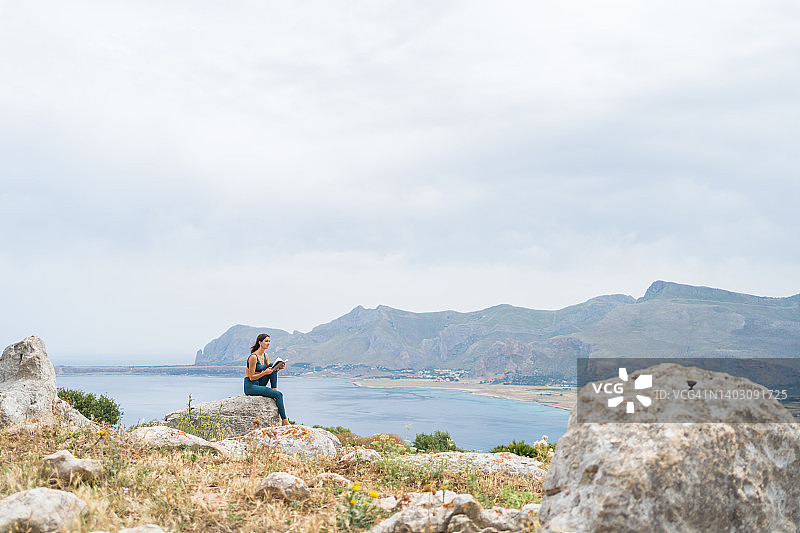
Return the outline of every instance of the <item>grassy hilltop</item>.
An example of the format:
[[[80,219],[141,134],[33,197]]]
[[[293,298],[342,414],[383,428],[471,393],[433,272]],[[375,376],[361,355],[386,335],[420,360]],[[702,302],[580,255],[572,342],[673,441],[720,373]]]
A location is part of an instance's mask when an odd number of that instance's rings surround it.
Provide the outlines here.
[[[541,481],[509,474],[474,471],[445,471],[444,467],[412,465],[399,461],[398,456],[411,452],[394,437],[381,435],[359,439],[351,434],[341,440],[379,450],[382,460],[372,463],[344,463],[331,459],[303,460],[268,450],[241,460],[232,460],[213,454],[185,449],[159,449],[133,444],[111,428],[70,431],[63,427],[39,427],[34,429],[20,428],[0,433],[0,498],[35,487],[47,487],[70,491],[88,504],[88,513],[72,531],[116,531],[121,528],[156,523],[168,532],[292,531],[309,533],[363,531],[394,512],[381,510],[376,504],[378,498],[393,496],[399,499],[409,492],[429,492],[444,489],[473,494],[484,507],[519,508],[526,503],[539,502],[543,494]],[[256,488],[270,472],[287,472],[307,481],[324,472],[337,473],[358,484],[358,490],[354,486],[313,488],[309,500],[290,503],[257,495]],[[73,485],[51,478],[42,458],[60,449],[67,449],[77,457],[102,459],[103,473],[99,480]]]

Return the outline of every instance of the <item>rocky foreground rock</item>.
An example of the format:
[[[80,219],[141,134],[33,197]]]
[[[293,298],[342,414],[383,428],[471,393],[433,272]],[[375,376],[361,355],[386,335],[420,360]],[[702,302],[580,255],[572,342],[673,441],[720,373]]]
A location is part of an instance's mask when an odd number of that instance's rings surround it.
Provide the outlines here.
[[[512,533],[531,531],[537,517],[538,506],[534,504],[523,506],[521,510],[500,508],[484,509],[471,494],[460,494],[450,498],[444,498],[440,501],[434,500],[410,506],[375,525],[368,533],[490,533],[507,532]]]
[[[31,336],[6,348],[0,358],[0,428],[14,424],[19,425],[29,423],[48,425],[63,422],[73,426],[87,426],[93,424],[66,402],[58,398],[54,368],[47,354],[43,341],[36,336]]]
[[[470,452],[442,452],[431,454],[421,454],[398,456],[397,461],[415,464],[420,466],[435,467],[443,466],[446,470],[455,471],[474,470],[484,472],[497,472],[543,480],[547,472],[542,462],[532,458],[519,456],[509,452],[492,453]]]
[[[255,429],[240,437],[225,439],[219,443],[224,448],[233,456],[251,455],[258,452],[277,449],[286,454],[298,457],[314,458],[323,456],[332,458],[336,456],[342,446],[339,440],[332,432],[319,428],[314,428],[302,425],[289,425]]]
[[[197,436],[166,426],[144,426],[135,429],[127,433],[126,437],[131,440],[143,446],[151,446],[159,448],[186,448],[198,451],[207,451],[217,453],[224,455],[229,455],[229,451],[225,448],[221,447],[218,442],[211,442]]]
[[[72,530],[79,525],[79,519],[87,510],[87,504],[70,492],[40,487],[12,494],[0,501],[0,532],[26,531],[32,533],[41,533],[57,531]]]
[[[190,420],[195,427],[199,427],[209,419],[220,422],[226,437],[234,437],[243,436],[255,428],[281,425],[281,419],[275,401],[269,397],[240,395],[220,400],[198,403],[192,406],[191,412],[188,408],[172,412],[164,416],[165,425],[178,429],[180,429],[181,418]]]
[[[256,429],[243,436],[216,441],[210,441],[168,426],[145,426],[137,428],[127,433],[127,437],[140,445],[167,448],[186,448],[217,453],[232,458],[241,459],[256,453],[278,451],[287,455],[310,458],[323,457],[335,457],[341,448],[338,438],[327,430],[299,425],[290,425]]]
[[[310,494],[307,484],[301,478],[285,472],[274,472],[269,474],[261,484],[256,488],[255,495],[262,495],[267,498],[279,498],[287,502],[300,501],[309,498]]]
[[[79,459],[73,456],[73,454],[67,450],[59,450],[59,451],[44,457],[44,461],[50,468],[53,476],[58,478],[64,482],[74,484],[85,481],[90,481],[100,477],[103,469],[101,461],[96,459],[88,458]]]
[[[743,401],[724,423],[702,423],[708,415],[721,416],[706,406],[680,411],[687,423],[578,423],[575,409],[571,414],[566,434],[560,438],[544,485],[545,493],[541,509],[542,533],[565,532],[630,531],[701,533],[712,531],[749,532],[753,531],[798,532],[800,524],[800,427],[776,400],[753,403],[753,412],[745,413],[747,403]],[[754,390],[763,388],[743,378],[670,364],[662,364],[633,374],[632,379],[641,374],[653,375],[653,382],[684,390],[688,381],[695,381],[694,390],[724,386],[729,390]],[[593,391],[588,384],[578,395],[579,408],[590,410],[581,414],[591,421],[591,409],[606,410],[606,406],[593,401]],[[646,409],[649,416],[658,421],[659,409],[675,409],[674,405],[655,403]],[[742,420],[758,420],[766,414],[773,420],[782,420],[786,423],[737,423]]]

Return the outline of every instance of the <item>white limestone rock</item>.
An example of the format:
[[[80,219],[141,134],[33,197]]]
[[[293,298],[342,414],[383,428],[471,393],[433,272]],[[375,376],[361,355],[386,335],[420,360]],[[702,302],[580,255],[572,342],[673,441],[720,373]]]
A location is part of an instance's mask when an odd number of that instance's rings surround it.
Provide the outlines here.
[[[284,472],[273,472],[267,476],[255,491],[256,495],[262,495],[268,497],[280,498],[288,502],[299,501],[307,499],[310,495],[310,493],[305,482],[301,479],[291,474]]]
[[[780,404],[742,402],[729,419],[719,423],[703,423],[710,416],[719,417],[721,413],[714,406],[698,405],[696,410],[679,408],[685,423],[578,423],[576,411],[572,412],[565,435],[560,438],[544,485],[545,493],[541,508],[542,532],[636,531],[697,533],[711,531],[797,531],[800,518],[800,425],[792,423],[735,423],[739,420],[761,419],[766,415],[773,420],[793,420]],[[687,388],[687,381],[706,382],[724,381],[727,390],[746,390],[760,387],[745,379],[672,364],[662,364],[630,375],[651,374],[655,383],[673,383],[675,387]],[[658,421],[659,409],[676,409],[674,404],[654,402],[647,409],[647,416]],[[586,402],[584,408],[607,409],[602,405],[594,406],[586,395],[593,394],[588,383],[579,393],[578,402]],[[753,412],[741,412],[749,404],[753,406]]]
[[[35,335],[6,348],[0,357],[0,427],[18,424],[22,425],[30,423],[45,425],[52,425],[61,421],[73,426],[90,426],[91,422],[57,396],[55,370],[47,354],[43,341]]]
[[[414,492],[407,493],[398,501],[398,505],[403,508],[410,507],[423,507],[428,508],[441,505],[448,504],[456,498],[458,494],[449,490],[438,490],[440,491],[422,493]]]
[[[503,472],[519,476],[543,480],[546,474],[543,463],[533,458],[519,456],[509,452],[492,453],[474,452],[443,452],[432,454],[399,455],[396,460],[407,463],[422,465],[439,466],[443,465],[448,470],[462,471],[466,468],[484,472]]]
[[[211,451],[226,456],[230,453],[228,449],[214,442],[210,442],[197,436],[166,426],[147,426],[134,429],[127,434],[128,438],[142,445],[147,445],[156,447],[175,448],[180,448],[184,447],[200,451]]]
[[[227,438],[217,443],[219,448],[224,455],[237,460],[241,460],[247,458],[250,452],[246,442],[242,437],[233,437],[231,438]]]
[[[340,462],[349,464],[360,463],[371,463],[381,461],[383,457],[376,450],[365,448],[358,448],[341,456],[338,460]]]
[[[32,533],[43,533],[68,530],[75,530],[81,515],[87,511],[87,504],[70,492],[63,491],[40,487],[15,493],[0,500],[0,532],[25,531]]]
[[[323,457],[335,457],[341,447],[339,440],[335,435],[327,430],[300,425],[289,425],[266,428],[262,428],[251,431],[245,435],[234,439],[226,439],[225,445],[227,449],[232,449],[232,440],[238,441],[244,444],[249,455],[264,449],[278,449],[288,455],[310,458]]]
[[[524,532],[529,531],[536,517],[528,509],[522,510],[496,508],[489,510],[483,509],[473,496],[468,494],[460,494],[442,504],[413,506],[407,507],[374,526],[368,533],[467,533]]]
[[[381,509],[385,511],[390,511],[395,510],[398,506],[399,502],[395,496],[386,496],[388,497],[379,498],[375,500],[376,505]]]
[[[226,437],[233,437],[242,436],[259,427],[280,426],[282,422],[275,402],[271,397],[238,395],[220,400],[193,404],[191,413],[187,414],[187,408],[167,414],[164,419],[166,425],[177,429],[181,416],[188,416],[196,425],[200,420],[201,416],[212,416],[222,421]]]
[[[70,483],[76,483],[98,479],[102,474],[102,462],[96,459],[77,459],[67,450],[61,450],[45,457],[44,460],[52,470],[53,475],[65,482]]]

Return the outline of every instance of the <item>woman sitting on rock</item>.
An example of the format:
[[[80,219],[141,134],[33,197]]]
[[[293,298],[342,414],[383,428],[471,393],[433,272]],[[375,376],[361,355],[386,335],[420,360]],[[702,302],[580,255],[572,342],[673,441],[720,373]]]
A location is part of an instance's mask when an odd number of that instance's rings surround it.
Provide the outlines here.
[[[282,425],[290,425],[285,412],[283,394],[277,390],[277,370],[269,366],[269,359],[266,353],[270,343],[270,335],[262,333],[258,335],[255,343],[251,348],[251,352],[248,359],[244,381],[244,394],[251,396],[263,396],[271,398],[275,401],[282,421]],[[269,382],[270,387],[266,386]]]

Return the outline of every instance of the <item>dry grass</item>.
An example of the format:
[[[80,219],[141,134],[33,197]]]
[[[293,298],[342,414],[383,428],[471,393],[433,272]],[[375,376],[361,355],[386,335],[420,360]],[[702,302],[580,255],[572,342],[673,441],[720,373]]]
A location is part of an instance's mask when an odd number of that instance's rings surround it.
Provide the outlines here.
[[[66,428],[44,428],[0,432],[0,499],[18,491],[42,486],[72,491],[88,504],[89,512],[79,531],[113,530],[154,522],[166,530],[187,532],[214,531],[224,532],[245,531],[332,533],[342,531],[336,520],[344,511],[343,488],[313,488],[311,498],[301,504],[284,502],[255,495],[255,489],[268,474],[275,471],[288,472],[308,481],[320,472],[336,472],[361,483],[365,492],[372,490],[383,496],[393,495],[400,498],[407,492],[433,490],[442,488],[475,494],[484,506],[519,507],[528,501],[538,501],[542,493],[540,484],[514,476],[468,472],[446,472],[441,469],[406,466],[392,459],[370,464],[342,465],[333,460],[301,460],[270,451],[238,462],[207,453],[196,453],[189,450],[163,450],[139,447],[119,438],[111,429],[105,439],[94,430],[82,430],[71,434]],[[67,449],[77,457],[102,459],[105,474],[100,480],[76,486],[65,486],[50,476],[42,457],[61,449]],[[378,511],[378,520],[391,514]]]

